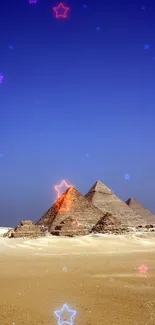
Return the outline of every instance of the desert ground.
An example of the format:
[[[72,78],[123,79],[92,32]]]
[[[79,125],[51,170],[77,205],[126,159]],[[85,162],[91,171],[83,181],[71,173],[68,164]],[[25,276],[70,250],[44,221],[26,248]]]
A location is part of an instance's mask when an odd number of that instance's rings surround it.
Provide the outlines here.
[[[136,235],[132,234],[124,236],[106,235],[89,236],[72,238],[54,237],[54,236],[37,239],[18,239],[0,238],[0,325],[57,325],[58,321],[54,314],[54,311],[60,309],[63,304],[67,303],[69,307],[77,311],[74,321],[75,325],[155,325],[155,235],[151,234]],[[147,265],[149,270],[145,273],[140,273],[138,267],[143,264]]]

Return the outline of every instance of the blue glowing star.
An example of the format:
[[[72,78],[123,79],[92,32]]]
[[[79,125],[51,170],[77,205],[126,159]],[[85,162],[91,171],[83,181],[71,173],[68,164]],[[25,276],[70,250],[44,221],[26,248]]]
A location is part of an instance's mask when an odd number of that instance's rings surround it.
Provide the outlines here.
[[[85,9],[88,7],[86,6],[88,5],[84,4],[81,6]]]
[[[127,173],[125,173],[124,176],[125,180],[130,180],[130,175]]]
[[[13,45],[9,45],[10,50],[11,49],[14,49],[14,46]]]
[[[0,82],[1,84],[4,78],[3,75],[0,74]]]
[[[73,318],[75,317],[76,313],[76,311],[74,310],[70,310],[67,304],[65,304],[61,307],[63,308],[54,312],[54,313],[58,319],[58,325],[66,324],[71,325],[73,325]],[[69,316],[70,313],[70,317],[67,317],[66,316],[66,311],[68,315]],[[64,314],[64,318],[62,317]],[[68,318],[68,320],[65,319]]]
[[[143,10],[147,9],[145,8],[147,7],[143,5],[141,8]]]
[[[149,49],[150,47],[150,45],[149,44],[145,44],[144,47],[144,49]]]
[[[96,30],[99,31],[100,29],[99,25],[98,27],[97,25]]]

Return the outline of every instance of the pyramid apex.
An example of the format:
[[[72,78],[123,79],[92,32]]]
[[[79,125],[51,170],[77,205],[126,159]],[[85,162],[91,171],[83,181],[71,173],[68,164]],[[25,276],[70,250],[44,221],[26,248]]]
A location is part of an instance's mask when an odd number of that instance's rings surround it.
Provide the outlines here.
[[[128,198],[128,199],[125,203],[128,205],[133,202],[134,202],[138,203],[134,197],[132,197]]]
[[[106,194],[112,194],[112,191],[103,183],[99,180],[91,187],[91,188],[88,193],[96,192]]]

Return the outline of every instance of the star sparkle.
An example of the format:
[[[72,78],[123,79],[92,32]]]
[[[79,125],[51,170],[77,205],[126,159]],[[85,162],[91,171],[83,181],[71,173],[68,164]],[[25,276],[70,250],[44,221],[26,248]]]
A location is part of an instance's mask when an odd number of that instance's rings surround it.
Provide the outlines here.
[[[146,273],[148,271],[148,267],[146,265],[142,264],[141,267],[140,265],[138,269],[140,273]]]
[[[145,10],[146,8],[147,7],[143,5],[141,8],[141,10]]]
[[[130,175],[127,173],[125,173],[124,176],[125,180],[130,180]]]
[[[73,320],[76,314],[76,311],[74,310],[69,309],[68,305],[66,304],[64,304],[60,310],[56,310],[54,313],[58,319],[58,325],[66,324],[71,325],[73,325]],[[68,313],[68,317],[66,317],[67,315]]]
[[[68,184],[64,179],[59,185],[55,185],[54,187],[57,192],[57,200],[61,195],[62,194],[60,189],[64,186],[66,187],[66,189],[70,187],[72,187],[72,185]]]
[[[70,8],[69,7],[65,7],[62,2],[58,5],[58,6],[53,8],[53,10],[56,14],[56,18],[67,18],[67,12],[68,12]]]
[[[145,44],[144,47],[144,49],[149,49],[150,47],[150,45],[149,44]]]
[[[37,0],[29,0],[29,3],[32,4],[36,4],[37,2]]]
[[[1,84],[4,78],[3,75],[0,74],[0,82]]]

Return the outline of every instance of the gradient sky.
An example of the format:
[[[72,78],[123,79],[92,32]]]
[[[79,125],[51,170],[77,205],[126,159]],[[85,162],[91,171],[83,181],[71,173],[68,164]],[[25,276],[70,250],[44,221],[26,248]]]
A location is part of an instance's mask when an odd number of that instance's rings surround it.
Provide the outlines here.
[[[52,204],[57,196],[53,186],[60,183],[63,178],[73,185],[84,195],[98,178],[114,191],[121,199],[125,200],[133,196],[155,214],[155,52],[155,1],[108,0],[80,1],[66,0],[62,3],[70,7],[67,18],[56,18],[52,8],[60,3],[55,0],[41,0],[36,4],[29,4],[28,0],[4,1],[0,2],[0,22],[1,30],[0,53],[0,72],[4,77],[0,87],[0,226],[14,226],[22,219],[38,220]],[[125,172],[131,176],[127,181],[124,176]]]

